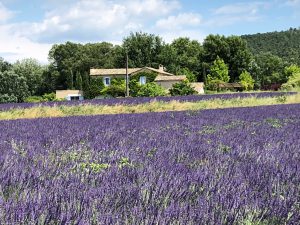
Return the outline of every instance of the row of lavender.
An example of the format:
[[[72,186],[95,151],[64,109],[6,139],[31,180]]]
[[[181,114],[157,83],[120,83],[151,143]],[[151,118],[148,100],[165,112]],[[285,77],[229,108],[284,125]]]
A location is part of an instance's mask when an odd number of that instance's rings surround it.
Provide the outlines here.
[[[300,104],[245,108],[176,112],[154,113],[127,115],[92,116],[6,121],[0,121],[0,224],[258,224],[259,220],[263,224],[297,224],[300,220],[300,151]]]
[[[174,100],[182,102],[193,102],[205,100],[216,99],[225,99],[240,98],[255,97],[259,98],[272,97],[277,97],[285,95],[289,95],[296,94],[296,92],[263,92],[261,93],[244,93],[224,94],[202,95],[179,96],[171,97],[159,96],[161,97],[146,97],[124,98],[102,99],[95,100],[73,101],[52,102],[36,103],[20,103],[0,104],[0,111],[3,111],[16,108],[30,108],[40,106],[58,106],[63,105],[70,106],[86,104],[103,105],[113,105],[122,104],[131,105],[147,103],[154,101],[158,101],[167,102]]]

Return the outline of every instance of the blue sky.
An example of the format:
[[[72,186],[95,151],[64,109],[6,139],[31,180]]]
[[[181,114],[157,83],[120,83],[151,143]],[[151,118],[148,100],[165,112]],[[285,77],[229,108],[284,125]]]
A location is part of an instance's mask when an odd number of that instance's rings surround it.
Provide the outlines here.
[[[187,37],[201,41],[209,34],[235,35],[248,34],[285,30],[291,27],[300,28],[300,0],[261,0],[255,1],[235,0],[144,0],[28,0],[0,0],[0,56],[11,62],[28,57],[35,58],[46,64],[48,52],[53,44],[69,41],[84,43],[106,41],[118,44],[132,31],[141,31],[160,35],[167,43],[178,37]]]

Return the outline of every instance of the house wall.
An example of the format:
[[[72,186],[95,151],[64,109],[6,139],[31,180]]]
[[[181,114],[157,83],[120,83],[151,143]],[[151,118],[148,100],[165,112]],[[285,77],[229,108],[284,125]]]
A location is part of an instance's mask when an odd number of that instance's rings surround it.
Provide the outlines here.
[[[173,87],[172,86],[172,85],[181,81],[155,81],[155,83],[156,83],[165,89],[168,90]]]
[[[196,90],[198,94],[204,94],[204,83],[202,82],[195,82],[191,83],[191,86]]]
[[[70,100],[70,97],[73,96],[79,96],[81,101],[82,99],[83,101],[83,92],[79,90],[56,90],[56,98],[59,99],[63,99]]]

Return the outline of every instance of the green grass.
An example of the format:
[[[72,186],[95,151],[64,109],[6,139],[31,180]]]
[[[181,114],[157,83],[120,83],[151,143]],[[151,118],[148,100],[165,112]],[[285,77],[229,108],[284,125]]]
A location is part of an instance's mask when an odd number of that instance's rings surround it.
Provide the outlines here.
[[[281,104],[300,104],[300,93],[297,94],[288,96],[280,97],[257,98],[253,97],[245,98],[236,98],[224,100],[225,99],[217,99],[195,102],[180,102],[176,101],[166,102],[158,102],[160,101],[135,105],[116,105],[112,106],[102,105],[93,105],[89,104],[74,106],[55,106],[51,107],[41,106],[24,109],[13,109],[0,112],[0,120],[27,119],[33,118],[56,117],[76,116],[83,115],[92,115],[130,113],[160,112],[167,111],[199,110],[224,108],[241,107],[246,107]]]

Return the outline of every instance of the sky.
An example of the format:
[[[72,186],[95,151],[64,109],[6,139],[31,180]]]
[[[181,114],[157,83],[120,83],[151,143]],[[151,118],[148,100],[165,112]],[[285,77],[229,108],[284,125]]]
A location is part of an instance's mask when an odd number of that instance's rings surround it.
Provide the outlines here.
[[[43,63],[48,63],[48,53],[52,46],[70,41],[78,43],[100,42],[105,41],[115,44],[121,44],[124,37],[128,36],[132,32],[144,32],[159,35],[165,42],[170,43],[176,38],[185,37],[202,42],[208,34],[233,35],[251,34],[285,30],[291,27],[300,28],[300,0],[263,0],[257,1],[235,0],[118,0],[0,0],[0,57],[7,61],[12,62],[26,58],[34,58]]]

